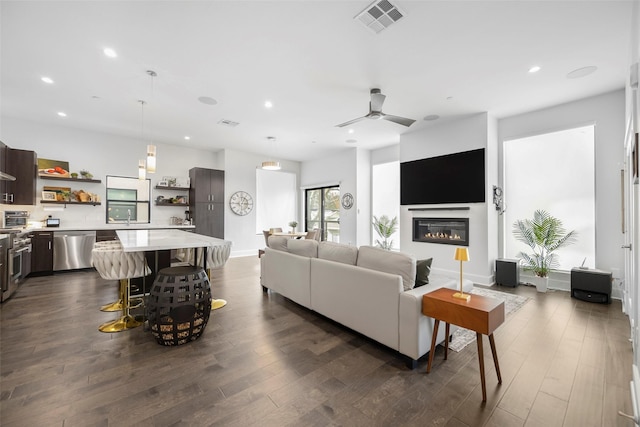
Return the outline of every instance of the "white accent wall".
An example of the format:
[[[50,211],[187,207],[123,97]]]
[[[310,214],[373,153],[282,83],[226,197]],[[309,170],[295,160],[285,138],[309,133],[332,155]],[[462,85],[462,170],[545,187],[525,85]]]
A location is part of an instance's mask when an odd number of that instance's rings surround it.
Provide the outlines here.
[[[470,261],[464,264],[464,276],[476,283],[490,285],[493,281],[493,264],[497,256],[497,214],[492,205],[492,184],[497,181],[497,153],[495,149],[496,121],[488,114],[482,113],[433,125],[427,128],[402,135],[400,141],[400,162],[410,161],[477,149],[485,148],[485,203],[422,205],[401,206],[400,250],[414,255],[418,259],[433,258],[432,270],[455,277],[459,272],[460,264],[453,259],[456,246],[422,242],[413,242],[412,237],[412,218],[417,217],[454,217],[469,218],[469,245]],[[438,210],[408,210],[411,209],[426,209],[437,208]],[[455,210],[455,208],[470,208],[467,210]],[[440,210],[443,208],[453,208],[450,210]],[[434,182],[434,186],[440,183]]]

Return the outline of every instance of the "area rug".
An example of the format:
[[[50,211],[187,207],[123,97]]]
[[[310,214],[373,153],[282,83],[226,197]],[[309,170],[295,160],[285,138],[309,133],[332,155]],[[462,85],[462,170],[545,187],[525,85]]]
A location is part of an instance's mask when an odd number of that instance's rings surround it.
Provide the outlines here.
[[[528,297],[520,296],[498,291],[495,291],[484,288],[474,287],[470,293],[477,295],[485,296],[501,300],[505,302],[505,317],[507,317],[521,308],[529,299]],[[475,342],[476,332],[462,328],[458,328],[453,334],[452,340],[449,344],[449,349],[459,352],[471,343]]]

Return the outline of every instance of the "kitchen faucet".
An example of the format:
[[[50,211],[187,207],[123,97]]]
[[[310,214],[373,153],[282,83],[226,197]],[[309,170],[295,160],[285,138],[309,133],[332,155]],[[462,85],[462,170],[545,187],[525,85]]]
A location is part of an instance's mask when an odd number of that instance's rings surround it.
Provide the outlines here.
[[[127,226],[129,226],[130,225],[131,213],[130,209],[128,209],[127,212]]]

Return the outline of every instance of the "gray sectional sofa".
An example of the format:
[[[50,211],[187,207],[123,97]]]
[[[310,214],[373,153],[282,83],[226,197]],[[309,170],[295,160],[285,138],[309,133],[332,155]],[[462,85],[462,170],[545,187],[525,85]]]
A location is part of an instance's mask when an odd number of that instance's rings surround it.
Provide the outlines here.
[[[421,314],[422,295],[442,287],[459,288],[459,282],[452,278],[431,274],[426,285],[414,288],[416,273],[416,258],[403,253],[392,252],[369,246],[356,247],[337,243],[290,239],[272,235],[269,239],[269,245],[261,259],[261,284],[264,289],[274,291],[303,306],[319,313],[384,345],[406,356],[411,367],[415,367],[418,359],[429,352],[434,320]],[[441,343],[445,338],[445,328],[439,328],[437,342]],[[474,284],[466,279],[463,283],[464,291],[470,291]],[[452,325],[451,334],[456,329]]]

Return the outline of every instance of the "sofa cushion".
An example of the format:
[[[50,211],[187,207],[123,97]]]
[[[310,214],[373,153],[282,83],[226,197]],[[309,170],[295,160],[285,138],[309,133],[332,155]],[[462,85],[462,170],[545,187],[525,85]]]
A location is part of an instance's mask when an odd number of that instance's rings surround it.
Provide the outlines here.
[[[394,252],[370,246],[361,246],[358,251],[357,266],[387,273],[400,275],[402,278],[404,291],[409,290],[414,288],[416,275],[416,259],[413,257],[404,253]]]
[[[287,242],[290,238],[283,236],[275,236],[271,235],[273,236],[269,236],[268,243],[269,248],[286,252],[288,252],[287,246]]]
[[[317,258],[318,254],[318,242],[314,240],[298,239],[288,239],[287,248],[289,252],[298,255],[313,258]]]
[[[429,283],[429,276],[431,269],[432,262],[432,258],[421,260],[417,260],[416,265],[416,274],[415,287],[423,286]]]
[[[322,241],[318,247],[318,258],[325,259],[331,261],[343,263],[345,264],[356,265],[358,254],[358,249],[354,246],[344,244]]]

